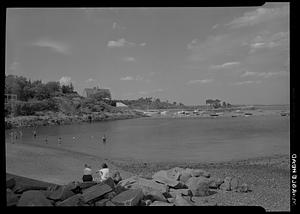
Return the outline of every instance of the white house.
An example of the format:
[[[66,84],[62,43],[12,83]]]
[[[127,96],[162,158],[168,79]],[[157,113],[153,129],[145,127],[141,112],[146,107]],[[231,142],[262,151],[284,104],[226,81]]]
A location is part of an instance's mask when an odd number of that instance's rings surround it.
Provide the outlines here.
[[[116,107],[128,107],[128,106],[121,102],[116,102]]]

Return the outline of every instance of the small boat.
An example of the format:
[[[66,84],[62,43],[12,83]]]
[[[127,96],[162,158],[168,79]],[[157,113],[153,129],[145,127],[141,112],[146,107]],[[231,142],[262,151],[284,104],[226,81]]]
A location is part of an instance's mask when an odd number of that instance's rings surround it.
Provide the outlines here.
[[[245,113],[245,115],[249,115],[247,116],[254,115],[251,113]]]

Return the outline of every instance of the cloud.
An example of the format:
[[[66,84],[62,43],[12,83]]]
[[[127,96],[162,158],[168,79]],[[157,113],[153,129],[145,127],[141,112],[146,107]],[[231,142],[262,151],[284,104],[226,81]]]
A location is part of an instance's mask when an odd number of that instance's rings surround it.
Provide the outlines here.
[[[129,62],[136,62],[136,59],[133,57],[125,57],[121,59],[124,61]]]
[[[71,77],[65,76],[64,76],[59,79],[59,83],[62,85],[70,85],[71,83]]]
[[[232,28],[238,28],[248,26],[252,26],[258,24],[263,23],[267,21],[273,20],[277,18],[284,17],[288,15],[289,15],[289,5],[284,5],[284,6],[277,8],[265,8],[261,7],[256,9],[256,10],[244,13],[244,15],[235,19],[226,25]]]
[[[41,39],[37,41],[31,44],[35,46],[49,48],[55,52],[61,53],[64,54],[70,54],[70,48],[67,44],[60,42],[55,41],[48,39]]]
[[[134,77],[131,76],[121,77],[120,80],[125,81],[140,81],[144,79],[142,76],[138,75]]]
[[[262,82],[261,80],[257,80],[255,81],[242,81],[233,83],[233,85],[241,85],[250,84],[254,84],[252,83],[258,84]]]
[[[247,50],[243,44],[247,41],[247,37],[239,36],[241,35],[231,34],[227,34],[213,35],[208,37],[202,41],[195,39],[190,42],[187,46],[187,49],[191,52],[187,59],[194,62],[202,62],[210,59],[217,60],[229,58],[236,57],[235,54],[239,54],[243,53],[243,50]]]
[[[111,48],[118,47],[130,47],[141,46],[145,46],[146,44],[147,43],[136,44],[138,43],[130,42],[127,41],[123,38],[120,39],[116,41],[109,41],[107,45],[107,46]]]
[[[16,61],[14,61],[9,67],[10,70],[15,71],[19,68],[20,63]]]
[[[285,76],[289,75],[289,72],[285,71],[273,72],[252,72],[246,71],[245,73],[240,76],[243,77],[254,76],[259,77],[268,78],[276,76]]]
[[[89,83],[91,82],[98,81],[92,78],[90,78],[87,80],[85,81]]]
[[[263,48],[271,49],[277,47],[285,48],[289,48],[289,32],[278,32],[271,35],[270,36],[270,32],[263,32],[263,34],[259,35],[256,36],[250,44],[250,49],[249,53],[253,53]]]
[[[120,80],[127,81],[134,80],[134,77],[128,76],[124,77],[121,77]]]
[[[240,76],[242,77],[253,76],[257,75],[257,72],[253,72],[247,71],[245,73]]]
[[[232,68],[233,67],[242,64],[239,62],[229,62],[219,65],[212,65],[211,68],[216,69],[228,68]]]
[[[214,81],[213,79],[203,79],[201,80],[192,80],[188,81],[187,85],[188,84],[194,84],[199,83],[203,84],[210,83]]]

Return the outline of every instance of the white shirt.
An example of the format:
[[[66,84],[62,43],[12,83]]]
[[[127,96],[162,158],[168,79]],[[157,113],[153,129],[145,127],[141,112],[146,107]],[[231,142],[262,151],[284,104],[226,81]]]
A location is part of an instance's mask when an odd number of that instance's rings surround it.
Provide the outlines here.
[[[102,182],[103,181],[109,178],[109,169],[107,168],[102,168],[104,169],[100,169],[99,172]]]
[[[84,168],[84,175],[91,175],[92,174],[92,170],[89,168]]]

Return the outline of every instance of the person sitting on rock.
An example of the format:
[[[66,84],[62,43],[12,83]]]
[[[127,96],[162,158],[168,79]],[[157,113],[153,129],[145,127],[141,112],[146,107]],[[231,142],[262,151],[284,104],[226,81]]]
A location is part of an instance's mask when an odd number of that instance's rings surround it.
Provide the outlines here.
[[[98,172],[100,176],[100,181],[104,181],[109,178],[109,169],[106,163],[104,163],[103,162],[102,167]]]
[[[92,172],[91,166],[90,166],[87,164],[85,164],[84,167],[84,174],[82,178],[83,182],[89,181],[93,181]]]

